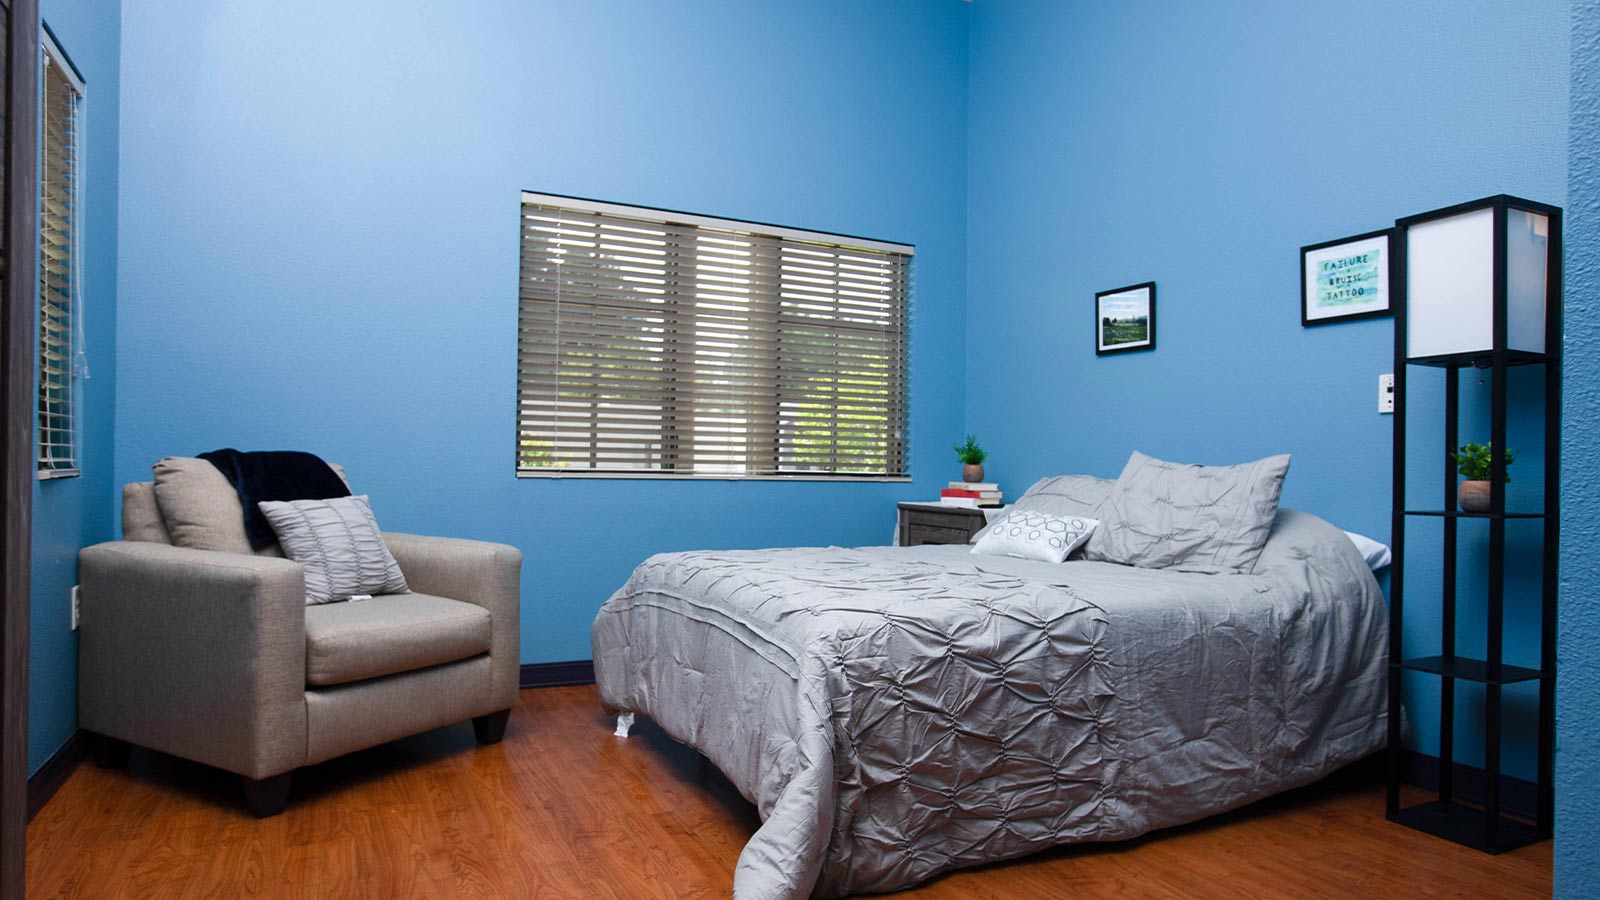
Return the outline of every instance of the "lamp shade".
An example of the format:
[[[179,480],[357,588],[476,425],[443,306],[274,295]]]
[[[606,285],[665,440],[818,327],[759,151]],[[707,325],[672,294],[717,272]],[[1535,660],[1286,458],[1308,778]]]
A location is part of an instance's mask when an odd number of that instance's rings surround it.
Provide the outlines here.
[[[1551,264],[1551,218],[1555,208],[1503,195],[1397,221],[1404,248],[1406,355],[1411,360],[1446,360],[1487,356],[1499,350],[1523,354],[1545,354],[1547,338],[1547,310]]]

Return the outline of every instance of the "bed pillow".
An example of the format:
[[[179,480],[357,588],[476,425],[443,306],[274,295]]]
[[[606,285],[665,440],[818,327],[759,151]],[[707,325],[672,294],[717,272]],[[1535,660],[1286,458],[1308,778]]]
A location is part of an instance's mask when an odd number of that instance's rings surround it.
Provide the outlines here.
[[[1234,466],[1214,467],[1165,462],[1135,451],[1098,511],[1102,525],[1093,534],[1085,550],[1085,558],[1147,568],[1165,568],[1212,574],[1251,573],[1271,530],[1290,459],[1286,454]]]
[[[1058,475],[1039,479],[1020,497],[1013,502],[1008,509],[1040,512],[1059,517],[1094,518],[1101,503],[1114,485],[1114,480],[1085,475]],[[987,534],[988,527],[973,534],[968,543],[975,544]],[[997,517],[991,517],[990,528]]]
[[[1389,546],[1378,541],[1357,533],[1346,531],[1344,532],[1362,555],[1369,568],[1375,572],[1391,564],[1392,560],[1392,554]]]
[[[275,532],[286,557],[303,565],[308,605],[341,601],[353,596],[402,593],[409,591],[404,576],[382,537],[366,494],[321,500],[263,501],[257,504]]]
[[[1042,512],[1018,509],[1008,512],[991,523],[986,533],[971,549],[974,554],[1006,556],[1057,563],[1063,562],[1069,554],[1085,543],[1098,523],[1092,518],[1055,516]]]

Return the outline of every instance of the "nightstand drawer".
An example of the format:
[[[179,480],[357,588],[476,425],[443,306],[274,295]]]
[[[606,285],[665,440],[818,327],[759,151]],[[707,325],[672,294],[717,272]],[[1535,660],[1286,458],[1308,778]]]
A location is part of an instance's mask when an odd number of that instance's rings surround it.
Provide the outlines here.
[[[968,523],[974,518],[973,514],[964,512],[951,512],[940,510],[905,509],[904,514],[908,525],[914,527],[920,526],[934,528],[945,528],[966,529]]]
[[[913,522],[908,525],[907,545],[912,546],[920,544],[966,544],[971,533],[968,529],[922,525]]]
[[[902,546],[915,546],[921,544],[964,544],[986,525],[986,516],[982,510],[954,507],[941,507],[907,502],[899,505],[898,541]]]

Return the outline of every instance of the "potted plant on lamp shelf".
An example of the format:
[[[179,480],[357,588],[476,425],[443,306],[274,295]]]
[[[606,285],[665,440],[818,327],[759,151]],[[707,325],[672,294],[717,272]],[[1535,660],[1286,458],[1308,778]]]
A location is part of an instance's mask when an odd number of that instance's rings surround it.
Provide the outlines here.
[[[963,481],[969,483],[976,483],[983,482],[985,473],[982,465],[987,457],[987,452],[982,449],[973,435],[967,434],[965,442],[952,445],[958,458],[963,464]]]
[[[1449,458],[1457,467],[1459,474],[1467,479],[1460,484],[1458,491],[1458,502],[1462,510],[1472,512],[1488,512],[1491,506],[1492,443],[1481,444],[1471,443],[1463,446],[1456,452],[1448,453]],[[1510,483],[1509,467],[1514,461],[1515,453],[1508,449],[1504,453],[1507,471],[1503,482]]]

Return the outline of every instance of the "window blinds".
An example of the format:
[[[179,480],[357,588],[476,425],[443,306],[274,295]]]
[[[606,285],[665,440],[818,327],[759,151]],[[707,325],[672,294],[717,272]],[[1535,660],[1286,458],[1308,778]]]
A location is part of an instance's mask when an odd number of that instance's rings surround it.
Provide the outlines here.
[[[78,304],[78,257],[79,165],[82,91],[74,73],[47,39],[42,78],[43,104],[41,176],[38,383],[38,467],[41,477],[74,473],[78,470],[74,389]]]
[[[907,451],[907,345],[911,247],[701,216],[525,193],[522,208],[519,355],[518,474],[576,474],[663,477],[904,477]]]

